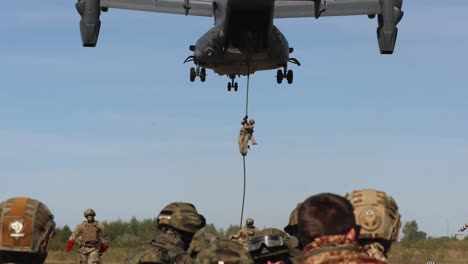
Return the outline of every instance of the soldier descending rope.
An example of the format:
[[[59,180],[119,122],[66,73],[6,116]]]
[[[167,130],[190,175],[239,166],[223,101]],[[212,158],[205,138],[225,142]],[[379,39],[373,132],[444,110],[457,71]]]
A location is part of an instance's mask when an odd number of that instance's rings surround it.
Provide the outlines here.
[[[249,141],[251,141],[253,146],[257,144],[254,137],[253,136],[254,131],[253,126],[256,122],[252,119],[248,120],[248,116],[245,116],[243,120],[241,122],[242,127],[240,130],[238,141],[240,153],[244,156],[246,156],[249,149],[249,144],[248,146]]]

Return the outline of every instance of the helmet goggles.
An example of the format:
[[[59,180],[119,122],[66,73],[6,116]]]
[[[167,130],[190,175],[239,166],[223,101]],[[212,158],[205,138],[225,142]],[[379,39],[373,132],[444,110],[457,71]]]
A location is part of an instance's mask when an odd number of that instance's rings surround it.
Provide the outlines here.
[[[278,247],[284,246],[285,245],[284,241],[282,237],[278,235],[266,235],[264,236],[260,236],[256,237],[249,241],[248,247],[248,251],[254,251],[258,250],[262,248],[262,246],[269,248]]]

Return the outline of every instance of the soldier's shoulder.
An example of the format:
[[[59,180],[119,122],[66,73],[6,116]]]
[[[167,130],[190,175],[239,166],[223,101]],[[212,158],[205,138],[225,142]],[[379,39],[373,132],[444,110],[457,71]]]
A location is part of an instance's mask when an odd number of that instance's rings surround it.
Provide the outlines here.
[[[96,221],[95,220],[95,225],[99,228],[104,228],[105,226],[102,222]]]
[[[82,228],[82,227],[86,226],[87,222],[88,221],[84,221],[82,222],[76,226],[76,229]]]

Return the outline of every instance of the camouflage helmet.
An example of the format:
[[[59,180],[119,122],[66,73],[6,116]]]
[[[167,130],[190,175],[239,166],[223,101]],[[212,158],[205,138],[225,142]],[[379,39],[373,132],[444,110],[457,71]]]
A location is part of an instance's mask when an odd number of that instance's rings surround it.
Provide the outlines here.
[[[361,226],[359,240],[380,240],[392,242],[397,240],[398,238],[400,226],[400,219],[401,217],[398,211],[398,207],[394,199],[384,192],[372,189],[365,189],[361,190],[355,190],[350,194],[346,194],[345,197],[350,201],[354,208],[356,224]]]
[[[287,226],[285,226],[283,230],[290,235],[295,236],[297,236],[298,215],[298,208],[300,207],[301,203],[300,204],[299,202],[290,214],[289,221]]]
[[[228,263],[249,264],[255,264],[246,249],[241,245],[235,242],[228,240],[222,239],[224,240],[217,240],[213,242],[207,247],[200,252],[195,259],[194,263],[197,264]]]
[[[193,234],[205,226],[206,222],[204,216],[198,213],[194,205],[190,203],[180,202],[175,202],[167,205],[163,208],[156,219],[156,223],[159,229],[162,229],[162,227],[167,226],[183,231],[188,232]]]
[[[190,256],[194,258],[200,251],[209,246],[209,244],[210,244],[218,239],[218,237],[207,232],[201,231],[196,233],[191,242],[188,250],[187,251]]]
[[[86,217],[90,215],[96,216],[96,214],[94,210],[90,208],[89,208],[85,210],[84,213],[84,217]]]
[[[0,263],[43,263],[47,255],[52,237],[55,232],[55,224],[53,215],[46,205],[39,201],[28,197],[14,197],[0,203],[0,230],[4,230],[0,234]]]
[[[255,123],[254,119],[250,119],[249,122],[249,124],[254,125],[252,124],[256,124]]]
[[[254,220],[251,218],[247,218],[246,221],[246,225],[249,226],[253,226],[254,224]]]

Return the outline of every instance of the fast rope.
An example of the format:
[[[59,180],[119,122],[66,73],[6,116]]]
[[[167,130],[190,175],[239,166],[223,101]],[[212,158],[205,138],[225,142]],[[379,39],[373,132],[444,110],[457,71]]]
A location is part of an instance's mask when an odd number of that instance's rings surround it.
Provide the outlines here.
[[[243,176],[244,174],[243,181],[243,188],[242,205],[240,221],[240,228],[242,228],[243,217],[245,200],[246,184],[246,156],[243,156]],[[249,89],[250,69],[248,69],[247,80],[246,98],[245,117],[248,118],[248,107]]]

